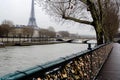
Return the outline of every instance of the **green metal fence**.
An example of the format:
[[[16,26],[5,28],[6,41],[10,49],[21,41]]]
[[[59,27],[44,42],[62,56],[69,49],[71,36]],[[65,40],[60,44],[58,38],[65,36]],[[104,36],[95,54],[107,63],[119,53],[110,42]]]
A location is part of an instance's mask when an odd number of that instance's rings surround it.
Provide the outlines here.
[[[97,75],[99,72],[99,71],[109,55],[109,54],[112,49],[112,43],[110,44],[105,44],[95,47],[94,49],[88,50],[78,53],[62,58],[59,59],[51,62],[46,63],[42,65],[38,65],[30,69],[23,71],[16,71],[15,73],[6,75],[0,78],[0,80],[94,80]]]

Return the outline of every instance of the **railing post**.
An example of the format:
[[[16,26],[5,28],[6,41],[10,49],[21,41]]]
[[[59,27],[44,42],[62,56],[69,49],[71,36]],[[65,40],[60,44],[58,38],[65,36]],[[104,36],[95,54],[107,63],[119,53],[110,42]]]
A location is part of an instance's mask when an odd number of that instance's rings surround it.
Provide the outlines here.
[[[91,47],[91,43],[88,43],[88,50],[89,50],[93,49]]]

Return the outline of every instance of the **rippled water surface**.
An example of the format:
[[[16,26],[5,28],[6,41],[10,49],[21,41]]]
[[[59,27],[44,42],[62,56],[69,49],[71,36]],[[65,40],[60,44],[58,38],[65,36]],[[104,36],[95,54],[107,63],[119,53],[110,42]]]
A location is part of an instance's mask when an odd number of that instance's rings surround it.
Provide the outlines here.
[[[46,62],[54,60],[58,58],[63,57],[70,55],[74,53],[81,52],[82,50],[86,50],[87,49],[87,45],[85,44],[73,44],[67,43],[63,43],[61,44],[57,44],[47,45],[43,45],[27,46],[19,46],[0,48],[0,76],[2,76],[6,74],[15,72],[17,70],[24,70],[34,66],[39,65]]]

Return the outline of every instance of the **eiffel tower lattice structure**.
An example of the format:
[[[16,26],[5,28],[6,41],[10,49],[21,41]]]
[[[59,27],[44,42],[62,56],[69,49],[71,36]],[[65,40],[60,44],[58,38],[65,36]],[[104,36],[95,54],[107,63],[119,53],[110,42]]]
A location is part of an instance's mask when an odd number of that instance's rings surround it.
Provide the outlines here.
[[[34,2],[34,0],[32,0],[31,11],[30,18],[29,19],[28,26],[33,27],[33,28],[38,27],[36,22],[35,15]]]

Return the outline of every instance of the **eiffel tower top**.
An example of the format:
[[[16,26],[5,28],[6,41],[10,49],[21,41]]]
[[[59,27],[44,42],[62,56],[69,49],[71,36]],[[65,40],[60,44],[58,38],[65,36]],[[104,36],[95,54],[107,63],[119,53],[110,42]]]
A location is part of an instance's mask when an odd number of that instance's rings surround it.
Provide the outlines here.
[[[29,19],[28,26],[36,28],[34,27],[38,27],[36,22],[35,15],[34,2],[34,0],[32,0],[31,11],[30,18]]]

